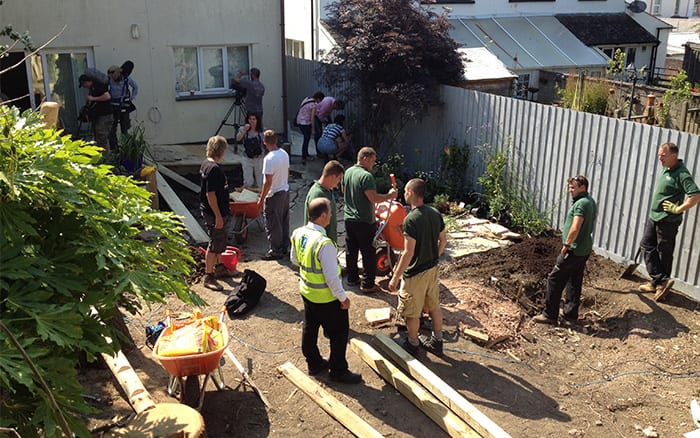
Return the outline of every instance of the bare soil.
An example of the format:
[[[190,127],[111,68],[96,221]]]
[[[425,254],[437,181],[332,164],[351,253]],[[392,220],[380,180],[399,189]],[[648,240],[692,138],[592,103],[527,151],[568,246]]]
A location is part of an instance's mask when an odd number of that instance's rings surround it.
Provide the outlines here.
[[[529,320],[541,308],[547,275],[561,246],[558,238],[527,239],[512,246],[441,263],[441,299],[445,313],[445,357],[423,356],[420,360],[513,437],[612,436],[626,437],[643,436],[642,429],[653,427],[661,437],[677,437],[693,429],[688,405],[691,397],[700,397],[700,305],[684,296],[673,292],[663,303],[656,303],[651,296],[637,291],[641,278],[619,279],[625,267],[595,255],[589,260],[585,276],[580,323],[544,327]],[[267,409],[251,388],[240,384],[240,376],[231,363],[222,365],[227,387],[218,392],[212,384],[207,385],[202,411],[209,437],[323,436],[343,437],[352,435],[278,372],[275,367],[289,360],[305,373],[306,367],[301,351],[302,305],[298,292],[296,270],[287,262],[260,261],[266,249],[264,231],[254,222],[242,249],[244,257],[237,269],[253,269],[266,277],[269,286],[259,305],[246,317],[228,322],[231,349],[275,408]],[[347,354],[351,369],[362,373],[365,384],[348,386],[331,382],[325,377],[313,379],[386,437],[448,436],[349,349]],[[126,323],[138,347],[126,356],[158,403],[175,401],[167,393],[168,373],[151,355],[151,349],[145,345],[145,327],[163,319],[167,307],[173,314],[190,313],[191,309],[176,300],[129,317]],[[86,393],[102,399],[92,402],[101,412],[87,420],[93,428],[132,412],[106,369],[87,369],[82,376]],[[399,326],[372,328],[364,320],[366,308],[396,306],[397,296],[386,291],[369,296],[350,286],[351,336],[368,341],[379,331],[395,338],[406,335]],[[292,227],[300,225],[300,207],[310,181],[320,173],[320,166],[301,169],[292,182]],[[198,251],[192,249],[199,266],[190,280],[193,288],[210,304],[204,314],[216,314],[227,295],[202,288],[199,282],[203,262]],[[487,349],[459,333],[461,325],[486,333],[493,339],[505,339]],[[226,280],[227,293],[238,284],[239,279]],[[326,338],[319,338],[322,353],[329,352]],[[386,287],[388,279],[381,279],[380,285]]]

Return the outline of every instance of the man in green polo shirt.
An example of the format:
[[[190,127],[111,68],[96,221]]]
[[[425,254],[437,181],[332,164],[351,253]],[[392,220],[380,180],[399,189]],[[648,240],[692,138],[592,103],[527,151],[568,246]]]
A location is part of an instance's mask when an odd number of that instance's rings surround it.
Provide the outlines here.
[[[676,235],[682,220],[683,212],[700,203],[700,190],[682,160],[678,158],[678,148],[676,144],[668,142],[660,146],[658,152],[658,158],[664,169],[659,177],[651,202],[649,216],[646,222],[644,231],[640,245],[644,252],[645,265],[651,281],[640,286],[639,291],[655,293],[655,300],[660,301],[667,295],[673,284],[671,277]]]
[[[375,204],[395,199],[397,192],[394,187],[386,194],[377,193],[375,180],[371,172],[376,162],[376,153],[372,147],[362,147],[358,153],[357,158],[357,163],[346,170],[342,183],[344,198],[344,218],[346,233],[346,254],[347,282],[351,287],[360,284],[360,292],[367,293],[379,292],[380,288],[375,284],[376,274],[376,255],[373,240],[376,229]],[[358,257],[361,252],[364,271],[362,281],[359,276]]]
[[[579,175],[568,180],[568,190],[574,203],[568,211],[562,234],[563,245],[554,267],[548,277],[545,307],[542,313],[534,317],[533,321],[539,323],[556,324],[560,313],[559,309],[562,293],[566,287],[564,305],[560,315],[566,320],[573,321],[578,320],[578,315],[585,265],[592,251],[593,242],[592,238],[597,212],[597,205],[588,192],[589,182],[585,176]]]
[[[404,250],[389,284],[389,290],[397,291],[400,282],[398,313],[405,319],[407,331],[407,338],[399,342],[405,350],[415,356],[419,355],[421,345],[428,351],[438,356],[443,355],[442,326],[442,314],[439,301],[438,260],[446,245],[446,233],[443,218],[435,208],[424,204],[426,185],[422,179],[413,178],[405,186],[405,199],[412,209],[403,221]],[[429,311],[433,329],[430,337],[419,335],[420,318],[426,306]]]
[[[337,244],[337,233],[336,202],[332,190],[339,185],[344,173],[344,167],[338,160],[332,160],[325,164],[321,176],[318,181],[315,181],[309,190],[306,196],[304,214],[304,223],[308,223],[308,206],[313,199],[320,198],[325,198],[330,201],[331,209],[331,214],[330,223],[326,228],[326,235]]]

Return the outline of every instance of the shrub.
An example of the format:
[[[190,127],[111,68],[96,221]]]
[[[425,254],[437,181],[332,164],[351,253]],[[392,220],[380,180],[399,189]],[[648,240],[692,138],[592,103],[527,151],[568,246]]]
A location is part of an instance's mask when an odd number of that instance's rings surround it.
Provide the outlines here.
[[[487,147],[488,160],[486,172],[479,177],[478,181],[482,185],[489,207],[489,216],[495,218],[505,226],[513,227],[526,233],[538,235],[549,229],[550,225],[545,216],[538,209],[528,188],[514,177],[508,174],[508,169],[510,164],[508,156],[508,147],[503,152]]]
[[[578,81],[585,81],[585,78],[581,76],[575,81],[567,81],[565,89],[558,89],[558,93],[561,99],[563,107],[586,112],[596,114],[605,115],[609,96],[609,85],[603,82],[586,81],[583,90],[583,98],[577,97],[577,85]]]
[[[113,175],[107,165],[98,164],[102,156],[100,148],[44,127],[38,115],[30,110],[21,115],[15,107],[0,106],[0,265],[0,393],[0,427],[16,428],[22,436],[90,436],[81,416],[93,410],[80,394],[84,391],[77,379],[76,369],[78,353],[85,353],[90,361],[103,352],[111,353],[120,348],[119,337],[107,323],[115,314],[118,305],[130,312],[137,312],[144,302],[164,302],[165,295],[174,294],[187,303],[204,304],[198,296],[189,291],[186,280],[192,258],[182,234],[184,227],[174,214],[151,210],[150,193],[128,177]],[[28,362],[34,365],[44,382],[32,371]],[[116,343],[109,344],[104,337],[111,337]],[[54,392],[47,394],[43,382]]]

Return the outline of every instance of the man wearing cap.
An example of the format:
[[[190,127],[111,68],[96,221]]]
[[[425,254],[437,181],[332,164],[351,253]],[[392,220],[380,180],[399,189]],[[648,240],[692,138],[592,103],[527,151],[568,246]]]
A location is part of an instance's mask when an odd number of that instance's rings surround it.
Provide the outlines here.
[[[113,120],[111,105],[110,106],[111,97],[109,91],[109,81],[106,75],[93,69],[89,69],[79,77],[79,86],[88,89],[86,99],[89,110],[89,119],[92,124],[94,135],[94,140],[97,145],[104,148],[109,153],[110,147],[109,135]]]
[[[108,70],[108,74],[110,78],[109,90],[111,97],[111,105],[113,116],[113,121],[109,136],[110,140],[110,144],[113,150],[118,149],[117,130],[117,125],[120,125],[120,130],[122,135],[126,135],[131,126],[129,113],[135,108],[132,104],[138,93],[138,86],[132,78],[122,74],[122,68],[113,64]]]

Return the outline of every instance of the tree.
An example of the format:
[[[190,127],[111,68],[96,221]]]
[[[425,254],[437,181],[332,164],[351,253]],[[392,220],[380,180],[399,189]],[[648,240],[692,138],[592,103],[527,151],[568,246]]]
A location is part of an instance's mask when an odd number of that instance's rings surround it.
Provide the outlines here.
[[[386,146],[391,149],[402,129],[408,121],[416,120],[426,113],[429,107],[439,104],[439,84],[455,84],[463,79],[463,62],[457,50],[458,44],[448,36],[449,24],[446,13],[438,14],[422,7],[414,0],[339,0],[329,6],[330,25],[338,37],[338,45],[328,54],[328,60],[331,64],[325,71],[326,80],[331,84],[350,83],[349,88],[343,91],[343,97],[361,100],[361,114],[355,114],[357,124],[366,132],[375,147]]]
[[[80,395],[84,391],[77,379],[78,352],[84,352],[90,360],[103,352],[112,352],[120,348],[117,335],[106,322],[112,318],[118,306],[132,312],[138,311],[144,302],[165,302],[165,295],[174,294],[185,302],[201,305],[203,301],[188,289],[186,278],[192,258],[183,236],[184,226],[174,214],[150,209],[150,193],[129,177],[114,175],[107,165],[99,164],[103,152],[98,147],[44,127],[38,114],[28,111],[21,115],[16,107],[0,106],[0,267],[0,427],[17,429],[22,436],[60,436],[67,435],[90,436],[80,416],[93,410]],[[116,343],[110,344],[104,337],[111,337]]]

